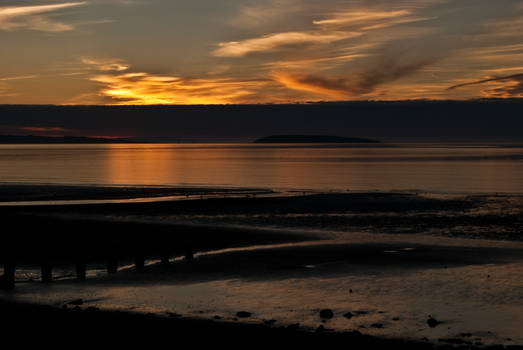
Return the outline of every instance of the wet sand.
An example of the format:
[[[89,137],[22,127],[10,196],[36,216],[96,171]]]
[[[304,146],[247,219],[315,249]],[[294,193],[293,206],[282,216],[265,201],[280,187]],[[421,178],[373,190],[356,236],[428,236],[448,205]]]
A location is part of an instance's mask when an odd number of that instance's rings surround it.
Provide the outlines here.
[[[82,298],[82,310],[91,307],[145,314],[154,313],[154,317],[125,314],[129,327],[145,327],[156,322],[172,322],[173,314],[183,315],[175,320],[183,338],[186,328],[196,327],[206,334],[251,334],[255,336],[298,338],[306,342],[314,335],[314,341],[346,341],[366,347],[372,344],[384,347],[407,346],[400,339],[408,340],[413,348],[421,348],[427,344],[478,347],[496,344],[511,346],[523,343],[520,329],[523,324],[523,244],[518,242],[521,237],[521,198],[517,196],[424,196],[400,193],[329,193],[294,197],[248,198],[216,198],[182,202],[172,202],[45,207],[2,208],[2,220],[23,221],[35,227],[61,227],[62,233],[56,237],[61,252],[73,252],[81,247],[100,248],[109,240],[124,246],[130,242],[155,242],[159,239],[170,244],[178,243],[171,236],[173,227],[193,228],[189,235],[207,243],[195,248],[198,258],[190,263],[182,259],[179,251],[174,251],[170,266],[161,266],[153,253],[144,269],[136,270],[132,265],[124,266],[117,275],[109,276],[102,272],[103,266],[93,260],[88,281],[77,282],[68,275],[67,254],[63,254],[64,261],[56,269],[57,281],[47,286],[40,285],[31,264],[21,270],[15,292],[2,295],[2,302],[17,314],[20,307],[33,314],[36,309],[11,302],[35,303],[72,308],[71,301]],[[38,308],[37,314],[55,313],[66,324],[73,312]],[[82,226],[93,242],[78,241],[77,231]],[[73,315],[86,323],[93,322],[83,311]],[[332,309],[332,319],[319,317],[322,309]],[[440,322],[435,328],[427,324],[430,315]],[[250,318],[237,318],[238,311],[250,311]],[[304,334],[287,328],[299,322]],[[98,314],[109,324],[112,312]],[[317,328],[331,330],[320,336],[315,332]],[[202,226],[212,230],[202,235]],[[361,338],[360,333],[372,336]]]

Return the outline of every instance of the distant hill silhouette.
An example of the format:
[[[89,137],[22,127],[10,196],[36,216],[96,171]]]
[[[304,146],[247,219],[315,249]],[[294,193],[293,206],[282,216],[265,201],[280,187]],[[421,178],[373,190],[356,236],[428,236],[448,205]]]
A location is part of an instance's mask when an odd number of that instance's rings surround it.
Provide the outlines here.
[[[94,144],[117,143],[131,143],[136,142],[131,139],[123,139],[101,138],[74,136],[53,137],[45,136],[21,135],[0,135],[0,144],[72,144],[79,143]]]
[[[330,136],[322,135],[272,135],[255,140],[254,143],[379,143],[380,141],[363,138],[349,137]]]

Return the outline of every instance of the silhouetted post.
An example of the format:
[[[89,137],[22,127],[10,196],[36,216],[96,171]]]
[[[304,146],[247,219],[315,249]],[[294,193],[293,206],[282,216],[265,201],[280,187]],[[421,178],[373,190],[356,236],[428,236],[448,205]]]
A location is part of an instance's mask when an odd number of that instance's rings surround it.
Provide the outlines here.
[[[194,259],[194,252],[192,246],[187,246],[186,249],[185,256],[185,260],[188,261],[193,261]]]
[[[144,268],[145,262],[145,260],[143,256],[138,256],[136,257],[135,258],[135,267],[136,269],[140,269]]]
[[[4,281],[4,286],[3,284],[4,289],[9,290],[10,290],[14,289],[15,281],[15,263],[10,261],[4,263],[4,277],[3,275]]]
[[[76,276],[78,280],[85,280],[86,278],[86,265],[85,261],[78,261],[76,264]]]
[[[109,274],[113,274],[117,272],[118,262],[117,264],[117,259],[113,258],[109,258],[107,261],[107,271]]]
[[[48,283],[52,282],[52,265],[50,262],[46,261],[44,262],[42,262],[41,269],[41,279],[42,283]]]
[[[170,261],[169,262],[170,258],[168,254],[167,254],[160,256],[161,264],[164,265],[169,265]]]

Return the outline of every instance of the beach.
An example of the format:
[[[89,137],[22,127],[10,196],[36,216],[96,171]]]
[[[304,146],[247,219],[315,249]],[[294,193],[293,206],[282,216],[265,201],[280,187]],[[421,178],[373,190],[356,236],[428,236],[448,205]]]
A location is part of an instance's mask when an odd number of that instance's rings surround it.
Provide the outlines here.
[[[57,197],[67,201],[72,188],[41,186],[38,201],[52,200],[54,205],[2,206],[3,221],[17,222],[26,229],[22,240],[38,242],[38,249],[27,255],[33,257],[47,244],[46,251],[55,254],[53,284],[41,285],[36,258],[17,267],[15,291],[2,294],[2,302],[52,306],[56,308],[129,312],[129,321],[141,319],[135,314],[181,322],[203,322],[205,331],[221,327],[254,327],[255,332],[281,332],[296,328],[303,340],[318,332],[349,337],[362,334],[376,341],[405,341],[433,346],[444,345],[478,347],[494,345],[515,346],[523,343],[520,328],[523,321],[521,217],[522,197],[517,195],[445,195],[379,192],[287,193],[242,189],[226,192],[206,189],[197,193],[171,188],[115,188],[103,190],[112,198],[130,199],[151,194],[182,195],[176,199],[146,202],[59,204]],[[90,259],[85,282],[75,280],[72,258],[80,253]],[[106,274],[104,256],[120,248],[118,274]],[[158,248],[173,245],[169,265],[161,264]],[[144,267],[137,269],[133,263],[138,245],[145,259]],[[67,236],[72,230],[90,232],[89,239],[79,240],[83,235]],[[12,186],[4,202],[21,199]],[[188,262],[185,249],[190,242],[195,258]],[[75,189],[75,198],[81,200],[81,192],[90,193],[86,187]],[[320,316],[325,309],[333,312],[329,317]],[[427,323],[431,319],[438,321],[434,328]],[[247,312],[249,317],[238,317],[238,312]],[[81,299],[81,305],[70,304]]]

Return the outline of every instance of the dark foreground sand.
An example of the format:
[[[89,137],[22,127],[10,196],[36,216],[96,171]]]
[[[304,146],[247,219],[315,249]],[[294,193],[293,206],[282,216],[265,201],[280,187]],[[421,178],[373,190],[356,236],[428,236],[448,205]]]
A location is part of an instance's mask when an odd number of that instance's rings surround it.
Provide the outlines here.
[[[127,346],[136,347],[146,344],[147,348],[183,347],[188,348],[205,346],[233,348],[286,347],[322,348],[341,347],[351,349],[448,349],[450,346],[436,346],[427,342],[386,339],[363,335],[359,332],[335,333],[319,329],[315,332],[305,331],[296,326],[290,326],[277,328],[262,325],[171,317],[171,318],[111,311],[101,311],[95,308],[79,308],[60,309],[49,306],[0,301],[3,342],[14,341],[22,346],[39,345],[49,347],[72,347],[94,345],[101,347],[112,346],[123,347]],[[477,347],[461,345],[458,349],[477,349]]]
[[[23,342],[54,344],[111,343],[115,345],[180,346],[224,344],[228,347],[277,346],[284,345],[324,347],[341,346],[354,349],[384,348],[421,349],[458,347],[462,349],[481,347],[466,336],[459,338],[452,336],[427,340],[401,340],[390,337],[363,335],[358,331],[331,332],[279,323],[271,326],[238,322],[230,318],[215,320],[136,314],[106,310],[101,311],[89,304],[78,307],[84,310],[61,309],[66,302],[61,294],[74,295],[77,286],[88,293],[99,293],[98,286],[123,287],[124,293],[135,292],[134,286],[144,287],[148,295],[135,297],[134,302],[165,305],[175,301],[164,301],[162,291],[174,291],[182,285],[208,281],[237,280],[253,290],[249,303],[258,296],[278,293],[262,289],[283,284],[288,290],[295,288],[297,308],[314,298],[328,297],[340,291],[322,287],[321,283],[356,285],[361,289],[360,304],[391,284],[399,291],[404,283],[414,285],[411,291],[390,292],[390,302],[421,301],[414,311],[421,327],[427,329],[427,313],[437,311],[438,303],[431,304],[431,289],[445,287],[441,291],[454,298],[457,306],[471,297],[486,305],[492,301],[503,302],[502,308],[513,306],[521,309],[521,300],[513,287],[520,285],[511,269],[519,269],[523,249],[504,242],[497,244],[481,240],[463,242],[442,236],[520,241],[522,236],[521,198],[517,196],[485,196],[437,197],[392,193],[335,193],[301,196],[221,198],[171,202],[35,207],[0,207],[0,220],[5,228],[0,253],[2,260],[15,259],[18,265],[35,266],[44,259],[64,268],[80,259],[99,264],[112,255],[123,261],[130,261],[138,255],[153,259],[167,253],[174,257],[184,255],[188,249],[198,252],[263,245],[286,245],[263,249],[232,251],[200,256],[192,265],[179,260],[168,267],[153,264],[140,271],[128,269],[114,276],[91,277],[84,285],[75,285],[73,280],[58,281],[49,289],[27,281],[1,299],[2,337],[14,337]],[[37,199],[94,198],[86,189],[40,188],[45,195]],[[12,186],[3,200],[27,198],[36,188],[23,188]],[[328,293],[300,297],[300,283]],[[356,305],[353,301],[347,305],[334,298],[328,306],[335,310]],[[337,314],[332,322],[321,323],[315,311],[318,324],[328,329],[344,317]],[[123,198],[120,189],[111,189],[103,198]],[[472,304],[464,304],[457,312],[468,312]],[[60,308],[31,303],[44,301]],[[18,338],[18,334],[32,334],[31,338]],[[161,194],[183,192],[166,189]],[[507,348],[521,349],[509,341]],[[453,304],[440,308],[453,311]],[[489,271],[495,271],[495,278],[490,279]],[[407,234],[412,238],[399,237],[398,233]],[[447,330],[440,326],[436,330]]]

